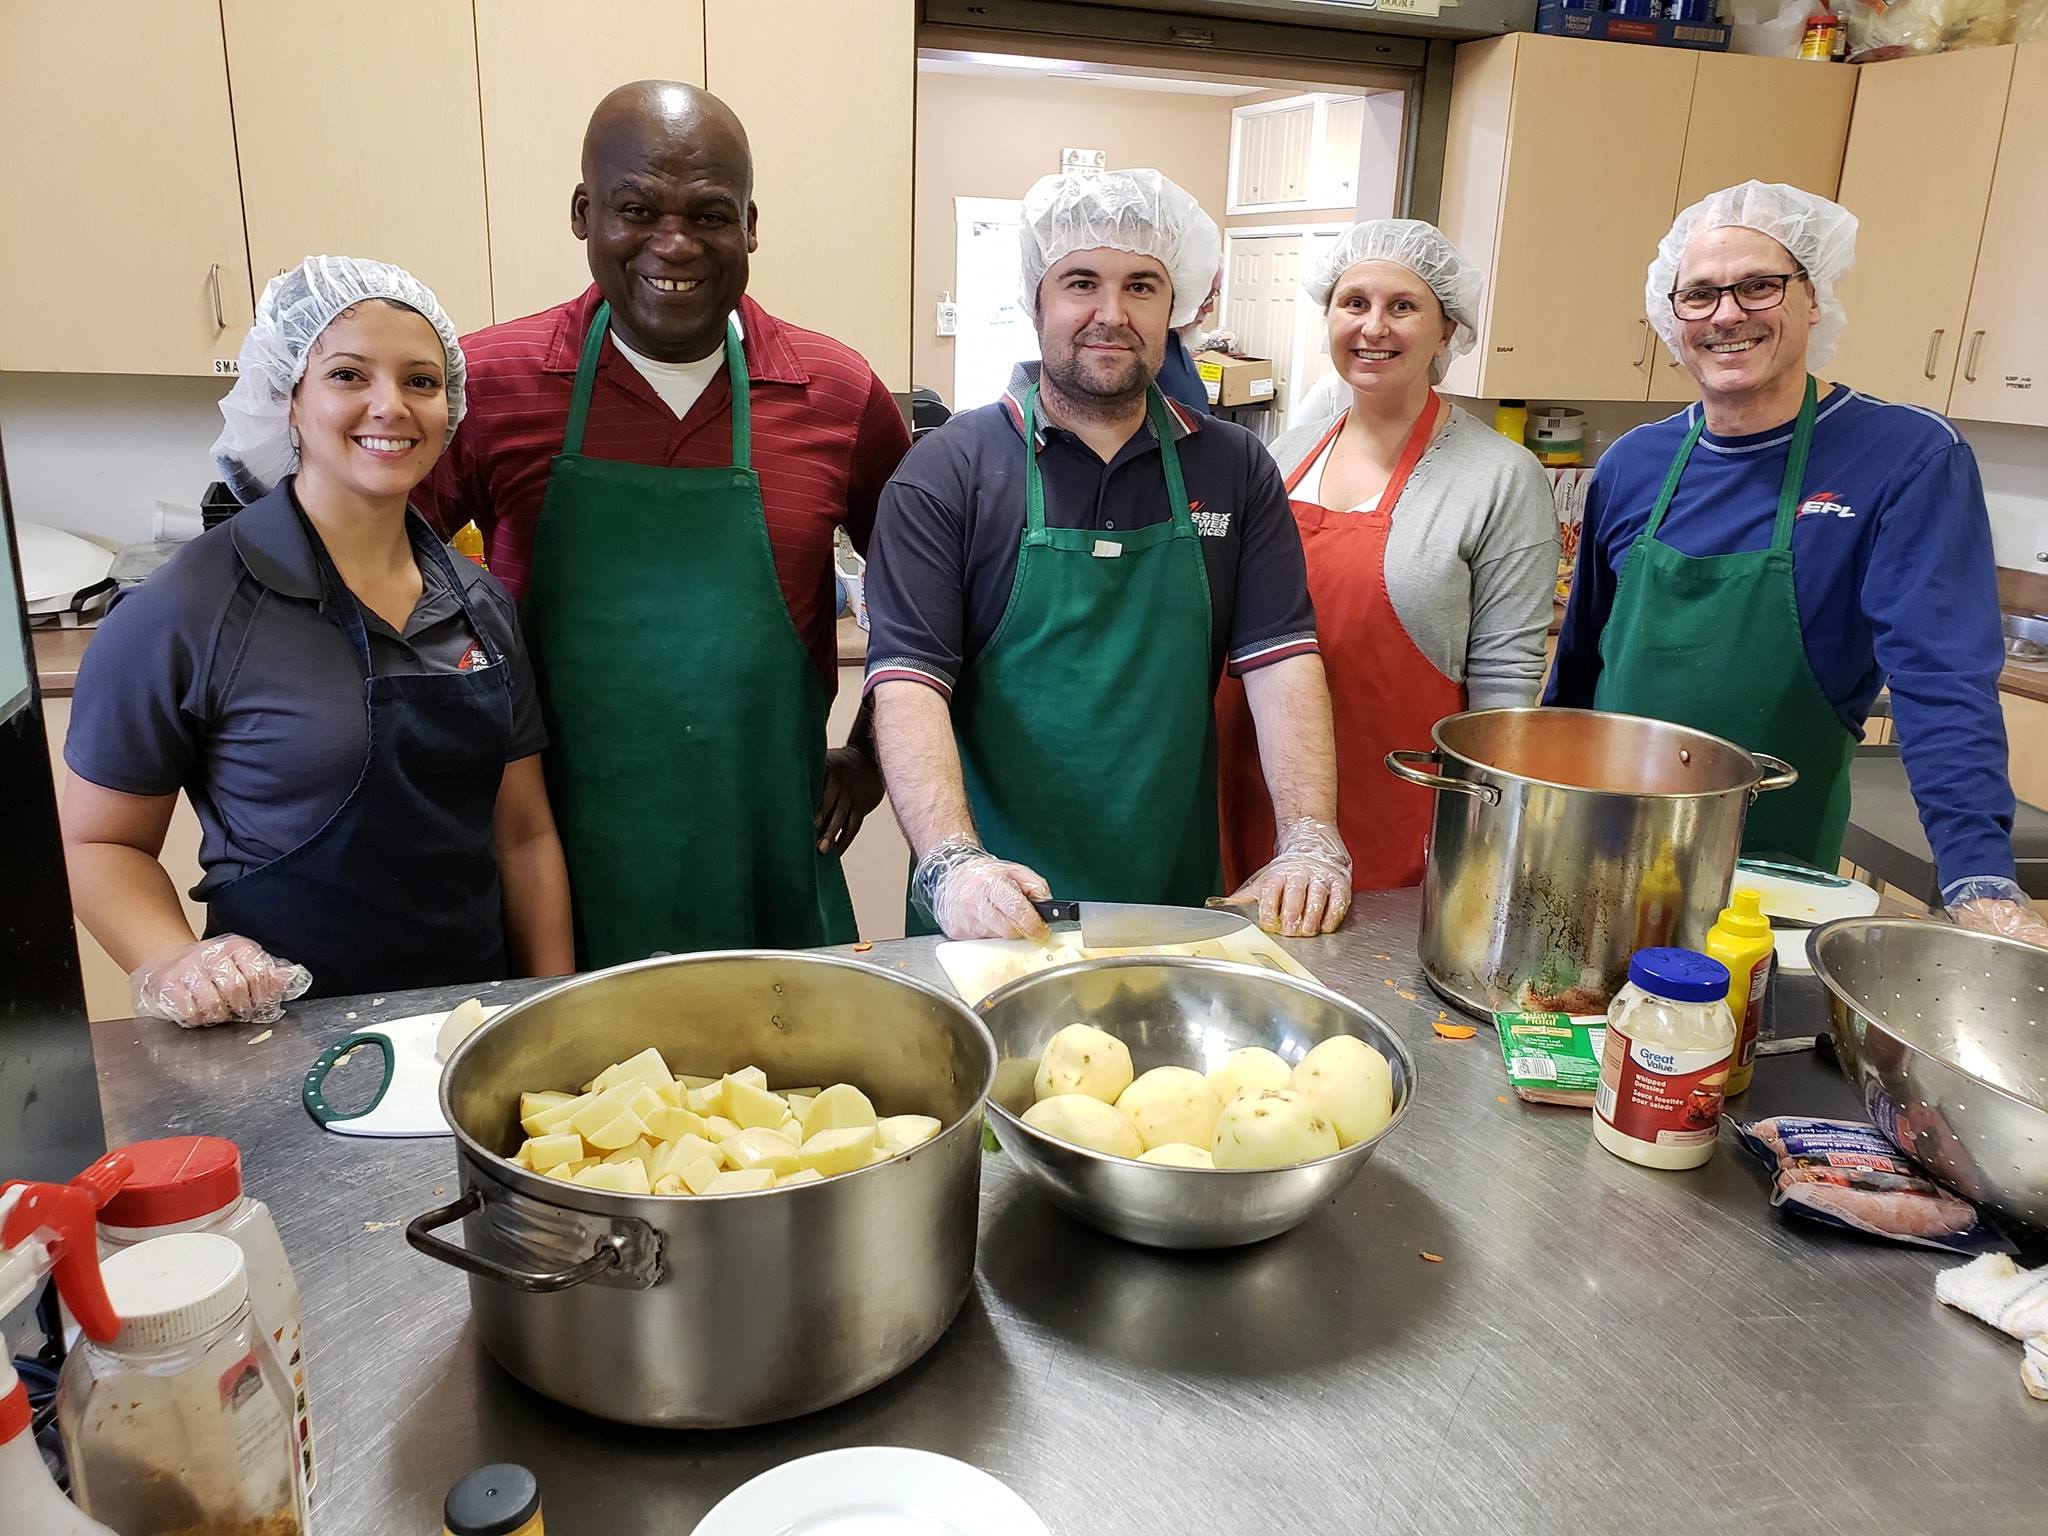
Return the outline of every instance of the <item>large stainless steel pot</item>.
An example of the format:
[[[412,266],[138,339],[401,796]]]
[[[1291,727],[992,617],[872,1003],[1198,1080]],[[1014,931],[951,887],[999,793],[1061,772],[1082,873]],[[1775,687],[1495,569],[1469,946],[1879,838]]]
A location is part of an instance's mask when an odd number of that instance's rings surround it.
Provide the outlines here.
[[[1965,1197],[2048,1234],[2048,951],[2014,940],[1959,929],[1943,920],[1872,916],[1827,922],[1807,937],[1807,953],[1828,994],[1835,1052],[1873,1122],[1903,1151]]]
[[[651,960],[577,978],[507,1009],[464,1042],[444,1068],[440,1104],[454,1131],[462,1198],[411,1223],[407,1238],[422,1252],[467,1271],[478,1337],[510,1373],[547,1396],[606,1418],[666,1427],[731,1427],[779,1420],[826,1407],[878,1385],[919,1358],[948,1327],[970,1288],[976,1241],[983,1109],[996,1064],[990,1035],[960,1001],[924,983],[840,957],[772,951],[717,953]],[[814,1184],[750,1194],[634,1197],[545,1180],[507,1160],[523,1140],[516,1116],[519,1091],[573,1085],[652,1044],[676,1071],[709,1076],[758,1064],[778,1086],[853,1082],[885,1113],[928,1113],[943,1122],[937,1138],[891,1161]],[[432,1234],[461,1219],[462,1248]]]
[[[1437,793],[1425,873],[1419,954],[1431,985],[1462,1008],[1483,1015],[1505,1008],[1600,1012],[1625,981],[1629,956],[1642,946],[1701,943],[1726,899],[1739,857],[1746,811],[1757,793],[1797,782],[1791,766],[1714,736],[1654,719],[1594,711],[1532,708],[1466,712],[1438,722],[1433,752],[1395,751],[1385,761],[1396,776]]]

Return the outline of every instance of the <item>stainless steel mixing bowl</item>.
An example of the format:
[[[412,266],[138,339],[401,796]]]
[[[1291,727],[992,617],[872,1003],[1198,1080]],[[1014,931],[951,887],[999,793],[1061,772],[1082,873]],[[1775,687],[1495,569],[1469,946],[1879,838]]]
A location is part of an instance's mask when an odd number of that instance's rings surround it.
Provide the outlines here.
[[[1395,1034],[1364,1008],[1322,987],[1257,967],[1184,957],[1125,956],[1077,962],[1021,978],[984,999],[979,1011],[997,1046],[998,1066],[989,1102],[991,1123],[1007,1155],[1059,1206],[1093,1226],[1133,1242],[1167,1248],[1216,1248],[1253,1243],[1296,1227],[1343,1188],[1401,1122],[1413,1094],[1416,1070],[1411,1054]],[[1204,1170],[1151,1164],[1091,1151],[1024,1125],[1040,1056],[1055,1033],[1075,1022],[1087,1022],[1125,1042],[1138,1073],[1166,1064],[1212,1070],[1237,1048],[1262,1045],[1295,1063],[1321,1040],[1353,1034],[1382,1052],[1392,1068],[1395,1107],[1392,1120],[1379,1136],[1304,1165],[1258,1170]]]
[[[1873,916],[1839,920],[1819,927],[1808,937],[1808,956],[1828,992],[1837,1055],[1874,1123],[1945,1185],[2005,1217],[2048,1231],[2048,951],[1933,920]]]

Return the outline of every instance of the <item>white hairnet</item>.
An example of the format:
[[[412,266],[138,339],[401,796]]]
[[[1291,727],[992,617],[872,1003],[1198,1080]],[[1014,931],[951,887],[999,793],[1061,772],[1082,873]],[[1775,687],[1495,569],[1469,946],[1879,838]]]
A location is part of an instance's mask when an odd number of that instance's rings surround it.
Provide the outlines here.
[[[1846,315],[1835,288],[1853,266],[1858,219],[1836,202],[1789,185],[1752,180],[1712,193],[1679,214],[1648,268],[1645,289],[1647,317],[1676,359],[1680,324],[1673,312],[1669,295],[1676,286],[1682,255],[1693,237],[1716,228],[1737,227],[1756,230],[1781,244],[1811,280],[1819,314],[1806,347],[1808,369],[1823,367],[1833,356],[1846,325]]]
[[[1192,323],[1213,288],[1222,258],[1221,231],[1189,193],[1153,169],[1138,169],[1091,174],[1064,173],[1043,177],[1026,192],[1021,209],[1022,297],[1027,313],[1038,314],[1038,286],[1053,264],[1076,250],[1107,248],[1156,257],[1165,265],[1173,287],[1172,329]]]
[[[1455,327],[1445,355],[1432,362],[1432,382],[1440,382],[1449,363],[1473,348],[1484,285],[1483,271],[1466,258],[1435,225],[1411,219],[1380,219],[1356,223],[1325,253],[1303,282],[1304,289],[1320,308],[1327,309],[1338,280],[1352,267],[1366,261],[1390,261],[1410,270],[1430,287]]]
[[[265,285],[252,326],[240,349],[238,379],[219,405],[225,423],[211,450],[214,460],[229,488],[245,505],[268,492],[297,467],[298,453],[289,436],[288,417],[291,395],[303,375],[313,343],[340,313],[363,300],[382,299],[419,312],[439,335],[445,356],[449,438],[464,415],[466,366],[454,326],[429,288],[403,269],[377,260],[313,255]]]

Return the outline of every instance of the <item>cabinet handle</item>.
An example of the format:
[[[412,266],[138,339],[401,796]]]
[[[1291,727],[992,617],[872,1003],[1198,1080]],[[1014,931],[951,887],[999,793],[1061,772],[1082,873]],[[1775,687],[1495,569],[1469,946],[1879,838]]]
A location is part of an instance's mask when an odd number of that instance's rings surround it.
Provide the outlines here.
[[[1931,334],[1924,366],[1924,377],[1930,380],[1936,379],[1936,362],[1941,340],[1945,333],[1945,328],[1937,328]]]
[[[219,262],[210,265],[209,277],[216,330],[224,330],[226,326],[224,314],[221,284],[221,268]]]
[[[1640,368],[1646,365],[1650,356],[1652,332],[1648,320],[1645,318],[1637,320],[1642,333],[1638,355],[1633,366]]]
[[[1965,381],[1973,383],[1977,381],[1976,371],[1982,344],[1986,335],[1986,330],[1980,329],[1971,333],[1964,368]]]

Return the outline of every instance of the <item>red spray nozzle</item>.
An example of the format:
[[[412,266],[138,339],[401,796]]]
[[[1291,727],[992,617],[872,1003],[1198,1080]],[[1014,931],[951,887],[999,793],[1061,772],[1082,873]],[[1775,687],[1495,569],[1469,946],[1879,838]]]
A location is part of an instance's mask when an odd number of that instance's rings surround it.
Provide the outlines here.
[[[0,1185],[0,1193],[17,1189],[22,1193],[0,1223],[0,1248],[12,1248],[40,1233],[52,1258],[52,1274],[61,1295],[88,1338],[109,1343],[118,1333],[119,1320],[106,1293],[97,1255],[96,1224],[98,1211],[133,1173],[133,1165],[124,1153],[114,1151],[99,1159],[67,1186],[13,1181]]]

